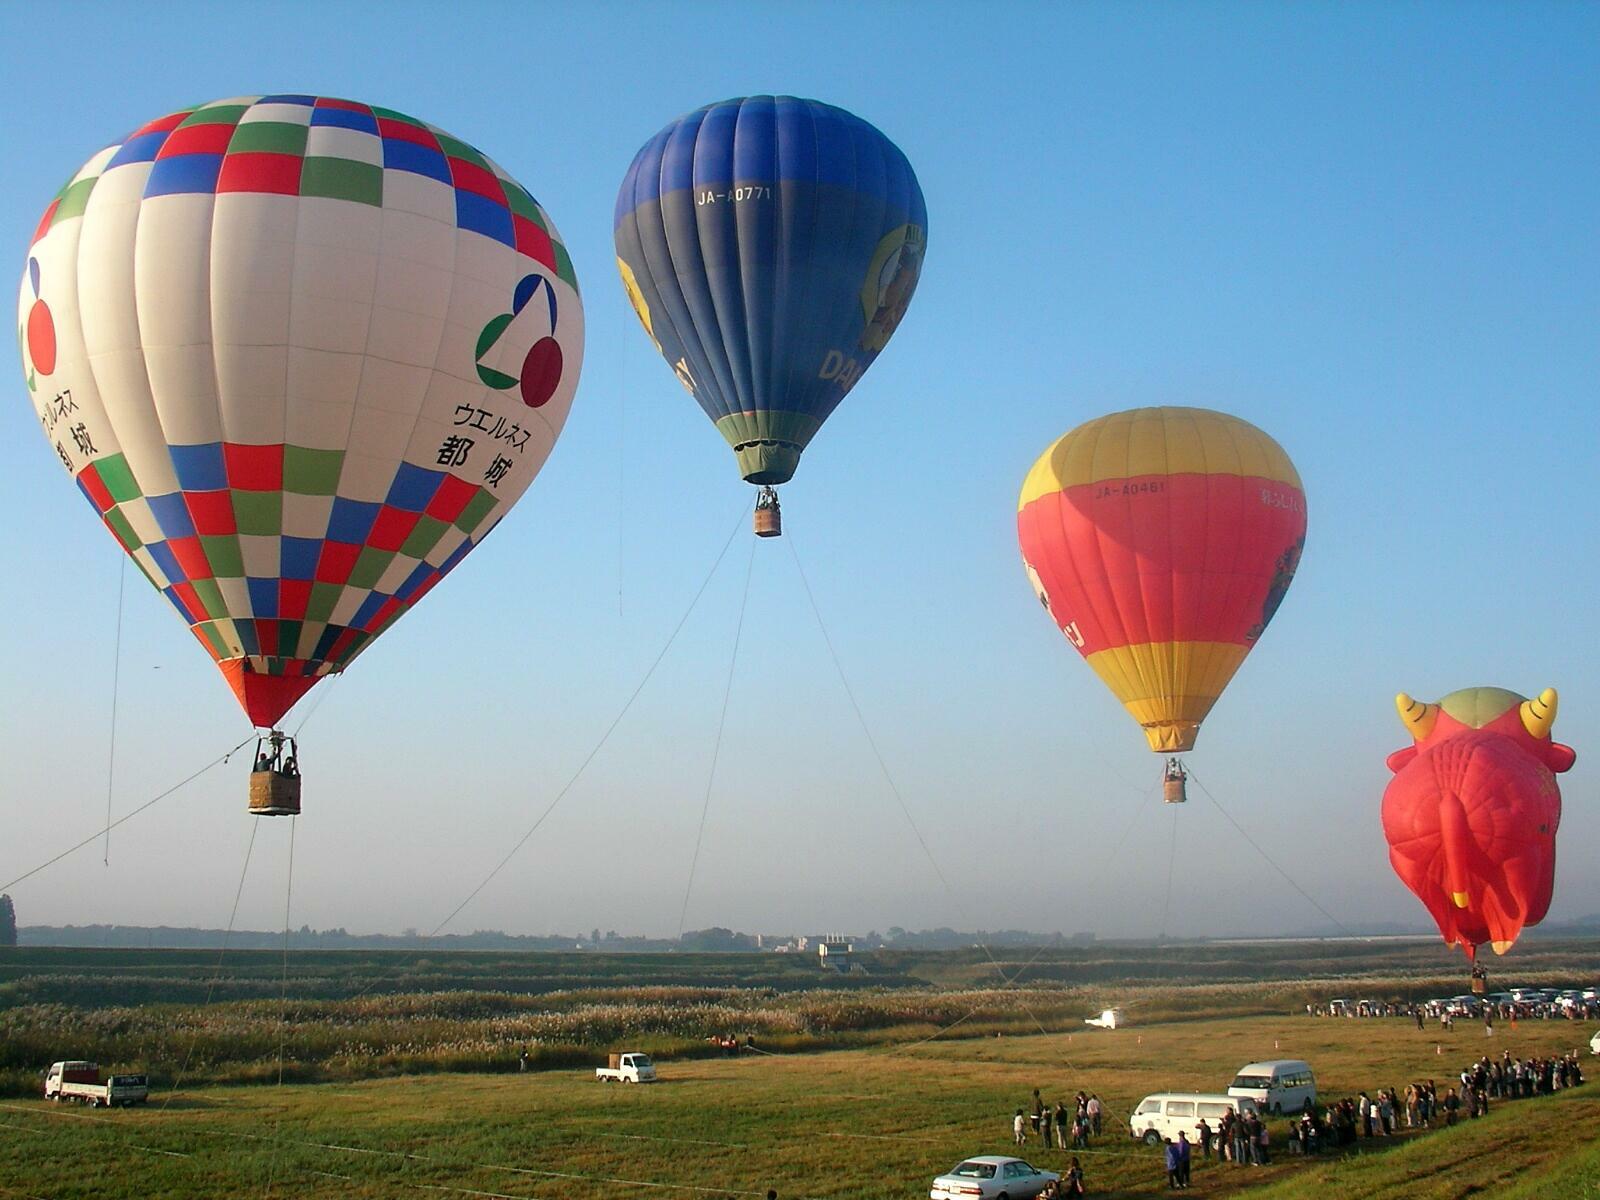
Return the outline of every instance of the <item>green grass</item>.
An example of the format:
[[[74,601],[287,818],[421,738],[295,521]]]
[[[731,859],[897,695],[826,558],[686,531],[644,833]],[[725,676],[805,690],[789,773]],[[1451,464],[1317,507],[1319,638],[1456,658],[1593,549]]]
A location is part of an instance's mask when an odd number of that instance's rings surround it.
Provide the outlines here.
[[[620,1195],[710,1200],[776,1188],[785,1199],[871,1200],[925,1196],[928,1180],[967,1154],[1007,1149],[1010,1114],[1039,1086],[1049,1098],[1096,1090],[1111,1113],[1108,1134],[1083,1156],[1094,1195],[1148,1195],[1163,1190],[1159,1156],[1116,1134],[1118,1120],[1150,1090],[1219,1088],[1245,1060],[1303,1056],[1315,1064],[1325,1097],[1434,1077],[1442,1082],[1478,1053],[1546,1054],[1585,1046],[1594,1028],[1562,1022],[1524,1022],[1489,1039],[1466,1025],[1446,1042],[1401,1020],[1341,1020],[1278,1016],[1138,1024],[1113,1032],[1079,1029],[1050,1035],[958,1038],[818,1054],[666,1062],[659,1086],[598,1085],[588,1070],[489,1075],[439,1074],[341,1084],[196,1088],[157,1097],[148,1108],[100,1113],[18,1099],[0,1106],[0,1194],[68,1200],[266,1194],[347,1197],[486,1194],[549,1200],[599,1200]],[[1443,1200],[1484,1192],[1507,1196],[1594,1196],[1600,1165],[1591,1132],[1600,1120],[1600,1083],[1552,1097],[1496,1104],[1489,1117],[1448,1130],[1367,1142],[1345,1158],[1302,1163],[1279,1152],[1265,1170],[1198,1163],[1195,1191],[1216,1195]],[[1065,1158],[1052,1152],[1036,1156],[1046,1166]]]

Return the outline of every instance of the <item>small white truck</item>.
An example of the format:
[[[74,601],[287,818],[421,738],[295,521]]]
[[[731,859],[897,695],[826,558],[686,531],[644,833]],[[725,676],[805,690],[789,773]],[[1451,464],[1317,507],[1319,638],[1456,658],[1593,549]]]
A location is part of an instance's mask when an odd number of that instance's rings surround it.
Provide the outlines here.
[[[73,1101],[95,1107],[126,1106],[146,1103],[148,1099],[148,1082],[145,1074],[114,1074],[102,1079],[98,1064],[85,1061],[60,1061],[52,1064],[46,1074],[44,1085],[44,1098],[58,1102]]]
[[[609,1057],[609,1066],[596,1069],[596,1080],[604,1082],[641,1083],[655,1082],[657,1078],[654,1066],[650,1058],[642,1053],[611,1053]]]

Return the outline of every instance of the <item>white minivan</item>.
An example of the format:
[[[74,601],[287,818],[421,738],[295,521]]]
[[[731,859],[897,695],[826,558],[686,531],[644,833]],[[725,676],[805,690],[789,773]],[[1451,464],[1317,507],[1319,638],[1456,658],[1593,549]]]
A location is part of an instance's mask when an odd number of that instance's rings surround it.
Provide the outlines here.
[[[1241,1068],[1227,1091],[1230,1097],[1251,1099],[1260,1111],[1271,1113],[1295,1113],[1301,1111],[1307,1101],[1315,1103],[1317,1095],[1315,1079],[1310,1064],[1301,1060],[1273,1060],[1248,1064]]]
[[[1221,1120],[1231,1112],[1248,1113],[1257,1110],[1253,1101],[1220,1094],[1184,1093],[1161,1093],[1148,1096],[1141,1101],[1130,1118],[1130,1135],[1152,1146],[1161,1144],[1166,1139],[1176,1140],[1180,1131],[1188,1135],[1191,1143],[1197,1140],[1198,1122],[1203,1119],[1214,1132]]]

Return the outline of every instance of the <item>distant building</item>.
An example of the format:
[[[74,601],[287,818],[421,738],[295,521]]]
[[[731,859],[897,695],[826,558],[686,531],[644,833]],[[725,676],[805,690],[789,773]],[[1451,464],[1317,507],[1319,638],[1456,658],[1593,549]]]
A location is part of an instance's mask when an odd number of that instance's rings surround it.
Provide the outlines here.
[[[809,943],[815,946],[819,962],[824,967],[848,972],[853,966],[854,938],[848,935],[838,934],[827,934],[808,939]]]

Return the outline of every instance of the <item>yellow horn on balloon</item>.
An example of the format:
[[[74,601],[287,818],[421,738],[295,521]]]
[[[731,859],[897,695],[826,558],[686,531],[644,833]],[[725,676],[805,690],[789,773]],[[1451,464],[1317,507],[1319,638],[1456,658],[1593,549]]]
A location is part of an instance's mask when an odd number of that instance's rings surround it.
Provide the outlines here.
[[[1550,736],[1557,711],[1558,701],[1557,692],[1552,688],[1546,688],[1537,698],[1525,701],[1520,707],[1520,715],[1522,723],[1527,732],[1536,738],[1545,738]]]
[[[1435,703],[1426,703],[1414,700],[1406,693],[1402,692],[1396,696],[1395,702],[1401,720],[1417,742],[1425,739],[1432,731],[1440,711],[1440,706]]]

